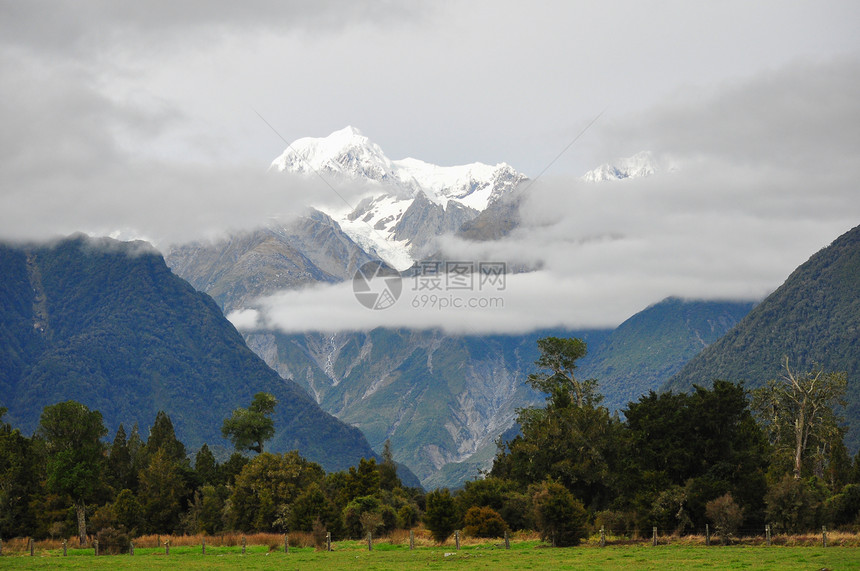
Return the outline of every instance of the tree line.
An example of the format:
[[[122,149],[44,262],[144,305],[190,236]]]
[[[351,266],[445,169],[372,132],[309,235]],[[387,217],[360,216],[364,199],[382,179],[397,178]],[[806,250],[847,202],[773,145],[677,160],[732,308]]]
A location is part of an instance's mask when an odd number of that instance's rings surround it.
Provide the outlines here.
[[[263,450],[274,429],[271,415],[278,403],[272,395],[258,393],[248,407],[236,409],[223,423],[222,433],[237,450],[220,464],[207,444],[191,455],[176,436],[169,415],[159,411],[145,440],[136,425],[128,433],[122,423],[110,441],[100,413],[72,400],[43,408],[38,430],[29,438],[2,420],[6,410],[0,406],[0,537],[78,535],[82,543],[97,534],[101,545],[127,546],[129,538],[144,534],[216,534],[227,530],[242,531],[331,533],[333,539],[364,537],[423,523],[440,542],[458,529],[471,536],[499,537],[509,530],[534,529],[555,545],[574,545],[591,529],[603,527],[621,535],[657,526],[664,531],[683,533],[701,530],[707,522],[725,539],[742,527],[763,529],[767,522],[775,532],[802,532],[824,525],[856,529],[860,526],[860,452],[852,460],[843,443],[844,430],[835,411],[845,392],[844,374],[792,371],[787,360],[784,376],[751,393],[740,384],[717,380],[708,388],[697,386],[691,394],[648,393],[616,415],[602,406],[597,381],[576,379],[576,361],[585,355],[586,345],[580,339],[539,339],[540,356],[527,383],[547,396],[545,406],[522,409],[518,414],[519,435],[500,444],[490,471],[455,492],[444,489],[429,491],[402,486],[387,442],[381,460],[366,458],[347,470],[329,473],[294,451],[276,455]]]

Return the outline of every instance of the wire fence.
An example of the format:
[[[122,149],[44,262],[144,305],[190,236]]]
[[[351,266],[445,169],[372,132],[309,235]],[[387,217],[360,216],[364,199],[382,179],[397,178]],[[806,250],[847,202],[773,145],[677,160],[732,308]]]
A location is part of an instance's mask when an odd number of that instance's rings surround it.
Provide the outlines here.
[[[445,546],[457,549],[481,546],[510,549],[512,544],[534,542],[539,537],[533,532],[505,533],[504,537],[494,539],[465,537],[458,530],[447,541],[440,544],[430,540],[427,529],[403,530],[382,537],[368,537],[362,540],[331,542],[330,535],[322,546],[308,533],[273,534],[261,533],[244,535],[235,533],[211,536],[144,536],[135,538],[123,552],[133,555],[135,548],[150,553],[156,550],[170,556],[170,547],[179,548],[182,553],[199,550],[202,555],[232,552],[289,552],[290,548],[314,548],[320,551],[351,549],[369,549],[381,545],[413,549],[417,547]],[[579,546],[597,548],[619,546],[666,546],[717,547],[723,545],[807,547],[860,547],[860,533],[849,531],[831,531],[826,528],[813,532],[797,534],[774,533],[768,525],[761,527],[741,527],[725,537],[709,526],[684,533],[656,527],[648,529],[603,527],[598,530],[581,530],[585,536]],[[102,555],[113,553],[94,539],[84,547],[79,546],[77,539],[51,539],[35,541],[30,538],[15,538],[0,542],[0,556],[15,555],[49,556],[88,553]]]

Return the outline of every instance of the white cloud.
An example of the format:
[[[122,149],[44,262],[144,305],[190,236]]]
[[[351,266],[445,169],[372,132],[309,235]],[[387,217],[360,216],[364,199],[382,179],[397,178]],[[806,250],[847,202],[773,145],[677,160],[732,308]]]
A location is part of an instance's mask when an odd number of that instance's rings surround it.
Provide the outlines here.
[[[324,135],[349,123],[361,128],[395,158],[412,156],[442,164],[505,161],[529,174],[539,172],[601,108],[609,107],[602,119],[529,190],[522,229],[497,244],[444,243],[450,257],[525,262],[541,257],[542,271],[512,278],[503,312],[367,312],[345,286],[285,294],[262,301],[260,319],[282,326],[366,327],[375,323],[489,330],[617,322],[663,296],[760,297],[778,285],[799,262],[860,221],[857,181],[860,176],[860,41],[857,3],[640,2],[452,3],[416,10],[393,3],[298,2],[145,4],[58,2],[5,3],[0,33],[0,239],[37,239],[80,231],[150,239],[162,245],[259,225],[272,216],[290,217],[309,203],[338,203],[340,199],[320,182],[269,176],[264,170],[285,145],[254,113],[256,108],[288,139]],[[682,167],[676,175],[590,187],[572,177],[597,163],[648,149]],[[338,188],[352,202],[364,189]]]
[[[386,311],[369,312],[353,301],[348,285],[271,296],[260,304],[270,326],[295,331],[306,329],[359,329],[383,325],[395,327],[436,327],[455,332],[514,332],[554,326],[578,327],[615,325],[637,311],[668,296],[719,299],[760,299],[779,286],[798,265],[843,233],[860,223],[860,137],[852,126],[860,122],[860,67],[855,59],[844,59],[822,65],[800,64],[696,97],[659,107],[607,130],[622,142],[651,140],[658,155],[669,155],[677,170],[639,179],[593,184],[570,177],[545,177],[529,187],[521,208],[522,225],[508,237],[498,242],[471,243],[449,237],[441,241],[444,258],[511,262],[540,268],[539,272],[509,276],[509,286],[503,293],[504,307],[493,310],[415,311],[408,302]]]

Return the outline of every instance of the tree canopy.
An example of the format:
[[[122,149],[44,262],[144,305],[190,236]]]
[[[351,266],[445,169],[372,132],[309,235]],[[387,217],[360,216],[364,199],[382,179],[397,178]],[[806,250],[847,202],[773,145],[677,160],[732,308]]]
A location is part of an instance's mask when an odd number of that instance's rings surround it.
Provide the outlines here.
[[[260,392],[254,395],[252,402],[248,408],[238,408],[233,411],[230,417],[225,420],[222,426],[222,434],[232,441],[237,450],[250,450],[262,454],[265,441],[269,440],[275,434],[274,423],[271,416],[278,401],[272,394]]]

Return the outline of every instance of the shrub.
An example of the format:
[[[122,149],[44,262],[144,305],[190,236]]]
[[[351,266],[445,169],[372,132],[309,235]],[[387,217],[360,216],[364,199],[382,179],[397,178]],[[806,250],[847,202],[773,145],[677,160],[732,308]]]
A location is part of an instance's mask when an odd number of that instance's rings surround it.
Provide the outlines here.
[[[476,506],[469,509],[466,513],[464,519],[464,534],[471,537],[492,538],[502,537],[508,527],[501,515],[490,507],[478,507]]]
[[[397,511],[397,517],[399,526],[404,529],[408,529],[414,526],[418,520],[418,513],[414,506],[410,504],[405,504]]]
[[[786,533],[797,533],[816,528],[816,514],[820,503],[804,481],[798,480],[787,474],[776,484],[769,489],[765,497],[767,508],[767,515],[775,531]]]
[[[111,527],[108,527],[101,530],[97,535],[99,545],[100,553],[109,554],[123,554],[129,552],[131,538],[125,530]]]
[[[743,521],[743,511],[734,501],[731,494],[729,493],[710,501],[706,505],[706,516],[713,522],[716,532],[720,535],[722,544],[726,545],[730,536],[735,534]]]
[[[533,495],[533,501],[535,516],[535,521],[544,541],[549,541],[555,546],[569,546],[578,545],[580,541],[586,534],[587,513],[583,504],[578,500],[561,484],[553,481],[546,481],[537,488]]]

